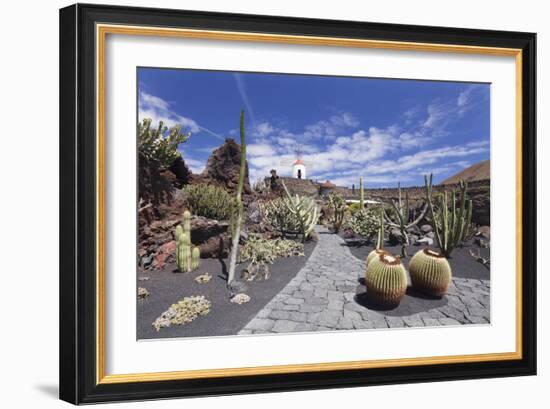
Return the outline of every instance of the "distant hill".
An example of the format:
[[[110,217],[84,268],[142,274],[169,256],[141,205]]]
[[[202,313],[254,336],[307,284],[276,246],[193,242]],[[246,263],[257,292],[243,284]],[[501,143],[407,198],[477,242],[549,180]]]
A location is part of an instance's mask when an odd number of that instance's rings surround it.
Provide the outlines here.
[[[458,183],[460,179],[462,179],[469,182],[481,180],[490,179],[490,160],[485,160],[475,164],[452,176],[443,181],[442,184],[453,184]]]

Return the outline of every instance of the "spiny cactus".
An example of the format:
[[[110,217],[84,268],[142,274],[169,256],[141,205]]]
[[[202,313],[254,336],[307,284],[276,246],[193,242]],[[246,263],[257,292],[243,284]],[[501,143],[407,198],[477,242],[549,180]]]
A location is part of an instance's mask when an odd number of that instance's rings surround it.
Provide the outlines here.
[[[383,207],[380,207],[380,210],[379,223],[377,236],[376,249],[383,249],[384,245],[384,235],[385,231],[384,216],[384,211]]]
[[[176,245],[176,263],[180,272],[189,272],[197,269],[200,264],[200,251],[198,247],[192,246],[191,239],[191,222],[190,224],[191,215],[189,211],[184,211],[182,219],[182,224],[177,226],[175,231]]]
[[[446,294],[451,280],[452,274],[450,265],[444,255],[428,248],[426,248],[417,252],[411,259],[409,265],[409,271],[413,287],[430,295],[440,297]]]
[[[233,215],[231,221],[232,229],[232,245],[230,257],[230,262],[228,272],[228,279],[227,284],[231,285],[235,277],[235,270],[239,248],[239,242],[241,229],[244,218],[243,217],[244,210],[242,200],[242,194],[246,169],[246,144],[244,118],[244,110],[241,110],[240,117],[240,130],[241,152],[239,177],[236,195],[237,210]]]
[[[368,268],[369,263],[373,260],[383,254],[388,252],[382,249],[373,249],[368,255],[366,259],[366,265]]]
[[[360,209],[364,209],[364,192],[363,177],[360,177],[360,200],[359,205]]]
[[[400,228],[399,229],[404,239],[401,248],[401,257],[405,258],[408,256],[407,249],[410,243],[409,239],[409,235],[407,230],[416,225],[423,219],[426,214],[429,205],[426,202],[417,216],[410,208],[409,203],[408,192],[405,192],[405,201],[402,200],[402,193],[399,181],[398,184],[398,202],[392,199],[391,202],[395,215],[393,218],[384,209],[384,216],[386,221],[390,227]]]
[[[186,142],[192,134],[190,132],[186,134],[181,132],[181,125],[177,125],[169,129],[160,121],[158,127],[155,129],[151,127],[152,120],[149,118],[144,118],[141,123],[138,123],[138,146],[139,152],[148,158],[157,161],[163,167],[168,167],[181,155],[177,148],[181,144]]]
[[[330,192],[328,200],[328,205],[332,210],[333,213],[331,221],[335,232],[338,233],[344,221],[346,210],[346,203],[344,197],[340,193],[334,192]]]
[[[367,296],[370,301],[381,306],[386,306],[390,307],[398,305],[406,293],[407,285],[407,277],[405,269],[399,257],[384,252],[373,259],[367,266],[365,278],[365,283],[367,290]]]
[[[287,209],[296,219],[298,221],[300,232],[304,243],[313,230],[317,223],[320,215],[320,211],[319,207],[314,200],[308,197],[296,195],[292,196],[283,181],[281,181],[283,187],[288,199],[284,202],[287,207]]]
[[[460,195],[457,209],[456,190],[452,191],[450,200],[451,210],[448,209],[448,197],[446,191],[438,195],[439,202],[436,209],[432,201],[432,173],[428,178],[425,174],[425,186],[427,202],[430,213],[430,223],[434,231],[439,247],[446,258],[450,258],[453,250],[457,247],[462,246],[467,239],[471,236],[472,224],[472,200],[466,200],[468,185],[463,179],[459,181]]]
[[[262,221],[266,224],[271,226],[276,230],[280,232],[283,237],[289,232],[297,232],[299,229],[299,224],[297,218],[289,212],[285,203],[289,199],[285,197],[281,197],[265,202],[260,202],[259,205],[262,216]]]

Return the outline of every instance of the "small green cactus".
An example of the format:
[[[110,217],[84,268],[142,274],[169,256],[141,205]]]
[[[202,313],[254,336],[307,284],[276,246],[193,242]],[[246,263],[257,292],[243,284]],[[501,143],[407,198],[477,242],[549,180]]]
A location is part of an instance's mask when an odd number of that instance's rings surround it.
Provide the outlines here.
[[[182,224],[176,227],[175,235],[176,241],[176,263],[180,272],[189,272],[197,269],[200,264],[200,251],[198,247],[192,246],[191,239],[191,215],[189,211],[183,212]]]
[[[406,293],[407,285],[407,274],[399,256],[395,256],[385,252],[373,258],[366,270],[365,283],[367,290],[367,296],[370,301],[381,306],[388,307],[392,307],[398,305]]]
[[[446,294],[451,281],[452,273],[451,268],[448,261],[443,254],[427,248],[419,251],[410,259],[409,270],[413,287],[423,292],[433,296],[440,297]]]

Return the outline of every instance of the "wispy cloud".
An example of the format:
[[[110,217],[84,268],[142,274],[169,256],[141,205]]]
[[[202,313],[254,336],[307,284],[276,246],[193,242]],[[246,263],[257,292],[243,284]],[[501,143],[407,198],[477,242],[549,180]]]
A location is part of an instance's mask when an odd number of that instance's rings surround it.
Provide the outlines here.
[[[256,123],[254,112],[247,93],[244,77],[238,73],[233,74],[237,88],[242,100],[248,114],[252,120],[252,124]]]
[[[171,127],[176,125],[180,125],[186,130],[196,133],[203,131],[221,140],[225,139],[220,135],[207,128],[200,125],[194,120],[177,113],[171,108],[171,104],[167,101],[157,96],[144,92],[139,92],[138,109],[138,115],[140,121],[145,118],[152,118],[153,124],[157,124],[161,120],[166,126]]]

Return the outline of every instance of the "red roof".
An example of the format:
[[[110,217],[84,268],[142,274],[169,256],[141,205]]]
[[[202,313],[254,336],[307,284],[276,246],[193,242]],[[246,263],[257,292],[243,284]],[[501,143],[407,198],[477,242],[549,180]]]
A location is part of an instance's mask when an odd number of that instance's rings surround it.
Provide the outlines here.
[[[328,180],[322,184],[322,187],[328,188],[329,187],[335,187],[336,185],[332,183]]]
[[[298,158],[295,162],[295,166],[296,165],[302,164],[301,160],[299,159]]]

